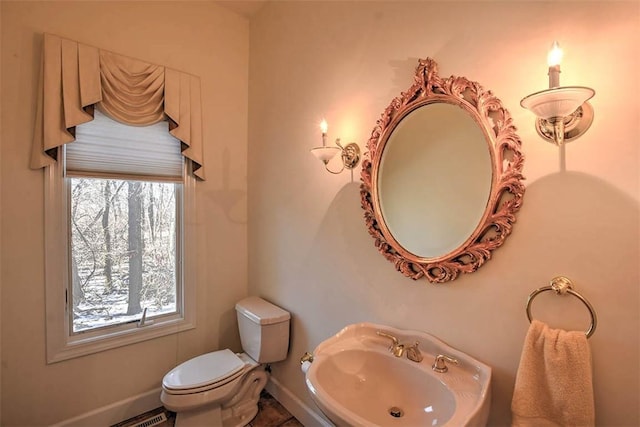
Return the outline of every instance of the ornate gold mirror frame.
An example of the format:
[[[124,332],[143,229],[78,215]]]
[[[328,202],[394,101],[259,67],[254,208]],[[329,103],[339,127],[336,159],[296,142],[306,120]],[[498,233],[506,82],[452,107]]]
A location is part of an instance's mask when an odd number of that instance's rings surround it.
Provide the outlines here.
[[[460,273],[470,273],[475,271],[491,257],[491,252],[503,244],[516,220],[515,214],[520,208],[524,192],[522,172],[524,157],[520,150],[521,143],[509,113],[502,105],[501,101],[479,84],[462,77],[441,78],[438,74],[437,63],[432,59],[419,60],[412,86],[391,102],[377,122],[368,141],[361,174],[361,202],[366,224],[378,250],[402,274],[415,280],[425,277],[429,282],[440,283],[456,279]],[[416,109],[434,103],[445,103],[459,106],[469,114],[483,131],[490,154],[492,173],[488,200],[480,221],[466,241],[451,252],[434,257],[422,257],[409,252],[391,233],[382,213],[378,182],[382,156],[385,146],[391,135],[401,121]],[[420,224],[411,224],[410,227],[420,227]]]

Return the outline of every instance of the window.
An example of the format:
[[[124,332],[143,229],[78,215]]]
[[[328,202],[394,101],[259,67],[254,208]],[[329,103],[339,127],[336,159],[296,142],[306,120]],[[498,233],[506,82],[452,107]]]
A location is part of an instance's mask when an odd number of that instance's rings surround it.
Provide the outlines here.
[[[190,229],[186,225],[193,214],[194,177],[188,172],[189,162],[180,154],[180,142],[169,134],[166,121],[145,127],[133,127],[114,121],[95,110],[95,120],[76,127],[76,141],[60,149],[61,160],[51,167],[47,176],[46,264],[47,282],[47,358],[50,363],[172,333],[193,327],[195,318],[193,297],[192,258],[189,245]]]
[[[145,314],[145,320],[162,315],[173,314],[180,311],[179,301],[181,293],[178,278],[177,251],[178,227],[176,209],[180,204],[180,184],[170,183],[96,178],[86,177],[82,178],[70,177],[67,181],[69,196],[67,206],[69,210],[70,230],[71,285],[67,291],[71,296],[70,324],[72,334],[125,323],[139,321],[144,309],[148,310]]]

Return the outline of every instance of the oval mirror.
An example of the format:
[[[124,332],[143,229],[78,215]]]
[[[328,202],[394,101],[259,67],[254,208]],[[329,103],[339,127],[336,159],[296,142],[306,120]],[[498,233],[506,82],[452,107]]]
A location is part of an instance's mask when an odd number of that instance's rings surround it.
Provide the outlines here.
[[[432,282],[444,282],[455,279],[461,271],[467,273],[477,270],[510,233],[524,193],[522,170],[524,160],[510,115],[498,99],[479,85],[462,77],[440,78],[437,73],[437,64],[431,58],[419,61],[413,86],[392,101],[378,121],[367,146],[369,151],[363,163],[361,193],[366,223],[378,249],[401,273],[416,280],[423,277]]]

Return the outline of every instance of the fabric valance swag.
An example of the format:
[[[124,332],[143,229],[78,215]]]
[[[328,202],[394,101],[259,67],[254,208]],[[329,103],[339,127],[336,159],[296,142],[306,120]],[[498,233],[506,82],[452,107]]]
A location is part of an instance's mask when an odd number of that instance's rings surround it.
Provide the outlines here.
[[[168,118],[170,134],[181,141],[182,155],[193,161],[194,175],[204,180],[200,86],[199,77],[117,54],[53,35],[45,33],[43,53],[43,85],[39,97],[31,163],[31,167],[35,169],[50,165],[56,161],[55,156],[58,147],[75,140],[75,126],[92,121],[94,106],[112,118],[126,124],[139,126],[150,125]]]

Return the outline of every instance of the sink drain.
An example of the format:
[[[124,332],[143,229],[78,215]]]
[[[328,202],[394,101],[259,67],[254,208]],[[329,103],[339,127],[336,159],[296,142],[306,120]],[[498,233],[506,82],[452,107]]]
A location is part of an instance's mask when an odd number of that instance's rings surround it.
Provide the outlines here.
[[[404,415],[404,411],[403,410],[399,408],[394,406],[394,407],[389,408],[388,412],[392,417],[399,418],[403,416]]]

